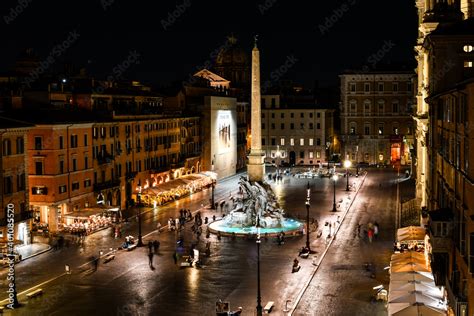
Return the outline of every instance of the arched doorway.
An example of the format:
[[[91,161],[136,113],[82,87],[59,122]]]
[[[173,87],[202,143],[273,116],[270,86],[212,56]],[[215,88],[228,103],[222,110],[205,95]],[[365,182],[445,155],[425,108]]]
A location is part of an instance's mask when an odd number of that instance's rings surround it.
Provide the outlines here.
[[[289,154],[289,160],[290,166],[294,166],[296,162],[296,153],[293,151],[292,150]]]

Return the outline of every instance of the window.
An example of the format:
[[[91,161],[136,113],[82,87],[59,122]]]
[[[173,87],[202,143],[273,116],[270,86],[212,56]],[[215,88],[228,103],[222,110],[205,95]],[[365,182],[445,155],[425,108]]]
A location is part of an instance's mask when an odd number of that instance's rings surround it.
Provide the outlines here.
[[[364,134],[366,135],[370,135],[370,126],[365,126],[364,129]]]
[[[365,83],[364,86],[364,91],[366,92],[370,92],[370,83]]]
[[[309,146],[313,146],[313,138],[310,138],[309,141]]]
[[[262,123],[262,130],[265,129],[265,123]]]
[[[94,127],[93,130],[93,137],[95,140],[98,136],[98,131],[97,127]],[[126,127],[128,127],[127,125]]]
[[[294,113],[290,113],[290,118],[294,118]]]
[[[262,145],[265,146],[266,145],[265,138],[262,138]]]
[[[397,102],[393,102],[392,105],[392,112],[394,113],[398,113],[399,111],[399,103]]]
[[[383,135],[383,125],[379,125],[378,128],[378,135]]]
[[[294,146],[294,138],[290,138],[290,146]]]
[[[319,159],[321,158],[321,152],[317,151],[316,154],[316,158]]]
[[[299,154],[300,158],[300,159],[304,159],[305,153],[304,151],[300,151],[300,156]]]
[[[301,138],[300,141],[300,146],[304,146],[304,138]]]
[[[35,150],[42,150],[42,137],[40,136],[35,136],[34,138],[35,146]]]
[[[19,154],[23,154],[24,152],[24,141],[23,137],[18,137],[16,141],[16,153]]]
[[[63,193],[67,192],[67,187],[66,185],[63,185],[59,186],[59,192],[60,194]]]
[[[266,106],[266,99],[265,98],[261,98],[261,106],[264,107]]]
[[[85,147],[88,146],[88,134],[84,134],[84,145]],[[112,127],[111,129],[113,130]]]
[[[412,83],[411,82],[407,82],[407,92],[412,92],[413,87],[412,89]]]
[[[320,129],[321,128],[320,123],[317,123],[317,129]]]
[[[356,112],[356,110],[357,104],[355,100],[351,100],[350,103],[350,112]]]
[[[276,140],[273,136],[271,139],[271,144],[272,146],[276,146]]]
[[[18,175],[17,176],[17,191],[24,191],[26,187],[25,178],[25,174],[23,173]]]
[[[293,130],[294,128],[294,123],[290,123],[290,129]]]
[[[378,102],[378,109],[379,113],[383,113],[384,111],[384,101],[382,100]]]
[[[64,173],[64,162],[65,161],[61,160],[59,162],[59,173],[62,174]]]
[[[304,118],[304,113],[300,113],[300,117],[303,118]]]
[[[313,113],[311,111],[309,114],[310,119],[311,118],[313,118]]]
[[[100,134],[101,138],[105,138],[106,136],[106,129],[105,127],[101,127],[100,130]]]
[[[282,119],[285,117],[284,113],[280,113],[282,114],[280,115]]]
[[[9,139],[5,139],[4,141],[3,139],[3,156],[7,156],[11,155],[12,151],[11,153],[11,141]]]
[[[397,82],[394,82],[393,85],[393,92],[398,92],[399,88],[399,86]]]
[[[309,129],[314,129],[314,124],[313,123],[309,123]]]
[[[73,171],[77,171],[77,160],[78,159],[74,158],[73,157],[72,162]]]
[[[317,118],[320,118],[321,117],[321,113],[319,112],[317,112]]]
[[[312,155],[314,155],[313,151],[309,151],[309,158],[312,159],[315,157]]]
[[[321,146],[321,139],[319,138],[317,138],[316,146],[317,144],[317,146]]]
[[[35,174],[38,175],[42,175],[43,173],[43,162],[40,161],[36,161],[35,164]]]
[[[355,135],[356,131],[356,128],[353,126],[351,126],[350,129],[350,133],[351,135]]]
[[[13,180],[12,176],[5,176],[4,179],[4,194],[12,194],[13,192]]]
[[[35,186],[37,187],[32,187],[32,195],[47,195],[47,188],[43,186]]]
[[[300,123],[300,129],[304,129],[304,123]]]
[[[285,145],[285,138],[281,138],[280,141],[280,145],[283,146]]]
[[[73,182],[72,185],[72,191],[79,190],[79,182]]]
[[[394,135],[399,135],[399,131],[398,127],[393,127],[393,131]]]
[[[472,52],[473,50],[474,49],[472,45],[464,45],[463,47],[463,51],[466,52]]]
[[[73,148],[77,148],[78,146],[78,139],[77,135],[71,135],[70,138],[71,139],[70,143],[70,147]]]
[[[473,62],[471,61],[464,61],[464,68],[472,68],[473,66]]]
[[[356,92],[356,83],[351,83],[350,82],[349,87],[350,92]]]
[[[271,118],[275,118],[275,113],[271,113]]]
[[[275,128],[275,123],[271,123],[271,129],[274,130]]]
[[[365,101],[364,102],[364,111],[366,112],[370,112],[370,102],[371,101],[367,100]]]
[[[84,158],[84,168],[87,169],[88,169],[88,158],[86,155]]]
[[[378,85],[378,90],[379,92],[383,92],[384,90],[384,83],[383,82],[379,82]]]
[[[283,123],[281,123],[281,130],[284,130],[285,128],[285,124]]]
[[[64,140],[63,136],[59,136],[59,149],[64,149]]]
[[[85,181],[84,179],[84,187],[86,188],[91,186],[91,180],[90,179],[86,179]]]

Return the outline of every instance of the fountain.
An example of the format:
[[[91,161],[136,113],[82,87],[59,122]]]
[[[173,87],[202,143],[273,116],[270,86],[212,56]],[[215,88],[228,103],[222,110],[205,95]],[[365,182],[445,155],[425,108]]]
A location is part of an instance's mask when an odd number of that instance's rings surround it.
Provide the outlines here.
[[[252,183],[242,176],[239,181],[240,190],[241,194],[232,198],[233,205],[231,211],[222,219],[214,222],[209,225],[210,232],[222,235],[248,235],[257,234],[257,218],[259,218],[260,228],[260,233],[269,236],[275,236],[283,231],[287,235],[294,235],[301,234],[303,224],[293,219],[284,218],[284,210],[279,207],[277,200],[270,186],[264,183],[260,184],[257,182]]]

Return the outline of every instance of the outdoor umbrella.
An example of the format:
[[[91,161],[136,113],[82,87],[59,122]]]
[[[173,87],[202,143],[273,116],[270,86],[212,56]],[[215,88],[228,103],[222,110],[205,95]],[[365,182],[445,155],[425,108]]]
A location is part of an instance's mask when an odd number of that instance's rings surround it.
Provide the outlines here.
[[[388,303],[388,316],[416,316],[420,315],[427,316],[435,316],[446,315],[445,309],[440,309],[430,306],[425,305],[421,303],[410,304],[408,303]]]
[[[415,261],[413,260],[420,261],[426,261],[425,255],[423,253],[412,251],[408,251],[406,252],[400,253],[396,253],[391,256],[391,262],[396,262],[404,260],[408,260]]]
[[[429,272],[415,271],[409,271],[407,272],[391,273],[390,278],[390,282],[397,281],[415,281],[430,282],[434,282],[434,278],[433,274]]]
[[[389,289],[395,289],[408,284],[418,284],[423,286],[432,287],[436,287],[436,286],[433,280],[424,280],[424,281],[409,279],[411,280],[391,280],[389,284]]]
[[[441,299],[429,296],[429,295],[416,291],[412,291],[410,292],[399,292],[389,295],[388,302],[391,303],[408,303],[412,304],[417,303],[422,303],[430,306],[435,307],[439,306],[440,308],[444,305],[444,301]]]
[[[413,271],[418,272],[431,272],[431,269],[423,264],[412,263],[408,262],[409,263],[402,264],[398,264],[390,267],[390,273],[407,272]]]
[[[394,296],[401,295],[401,293],[412,292],[416,291],[421,293],[425,295],[429,295],[431,297],[443,300],[443,294],[440,289],[434,286],[427,285],[423,283],[410,283],[406,283],[398,286],[391,284],[389,294],[389,296]]]

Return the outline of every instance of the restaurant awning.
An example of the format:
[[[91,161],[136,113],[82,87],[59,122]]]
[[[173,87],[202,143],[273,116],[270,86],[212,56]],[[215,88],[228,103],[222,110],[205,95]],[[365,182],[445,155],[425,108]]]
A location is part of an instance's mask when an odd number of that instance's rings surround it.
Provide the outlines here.
[[[437,316],[446,315],[446,313],[443,309],[439,309],[435,307],[425,305],[421,303],[416,303],[412,304],[408,303],[388,303],[388,315],[391,316]]]
[[[409,227],[404,227],[397,230],[397,242],[401,242],[418,241],[424,242],[426,233],[426,229],[420,226],[407,226]]]

